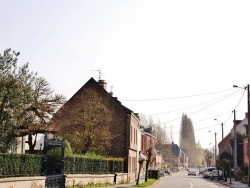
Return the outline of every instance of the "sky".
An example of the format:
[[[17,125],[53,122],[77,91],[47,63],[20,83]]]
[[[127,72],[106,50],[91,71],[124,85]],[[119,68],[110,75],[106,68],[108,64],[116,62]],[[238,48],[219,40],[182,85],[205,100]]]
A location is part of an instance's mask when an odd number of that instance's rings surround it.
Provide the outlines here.
[[[125,106],[137,113],[153,118],[155,122],[159,122],[166,131],[170,140],[178,144],[180,127],[182,114],[186,114],[192,120],[196,142],[200,142],[203,148],[211,149],[215,143],[215,131],[218,143],[222,138],[222,128],[221,123],[223,122],[224,137],[229,133],[233,126],[233,110],[236,109],[236,119],[244,119],[247,108],[247,91],[242,89],[250,83],[250,1],[246,0],[116,0],[76,0],[72,1],[60,0],[49,1],[17,0],[1,0],[0,21],[1,25],[0,34],[0,53],[9,48],[21,53],[17,64],[22,65],[28,62],[30,70],[45,78],[57,94],[63,94],[68,99],[73,95],[92,77],[98,81],[100,75],[107,83],[107,91],[112,91]],[[242,88],[233,88],[234,84]]]

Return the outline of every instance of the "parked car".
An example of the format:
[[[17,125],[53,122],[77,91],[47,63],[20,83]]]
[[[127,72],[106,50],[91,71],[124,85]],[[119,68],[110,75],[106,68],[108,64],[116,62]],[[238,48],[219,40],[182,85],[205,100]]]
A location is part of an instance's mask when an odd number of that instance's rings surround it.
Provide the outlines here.
[[[171,172],[170,168],[166,168],[165,171],[166,174],[167,172],[168,176]]]
[[[188,175],[195,175],[195,177],[198,173],[198,171],[196,169],[190,168],[188,170]]]
[[[214,167],[207,167],[205,170],[204,174],[203,172],[203,177],[205,178],[209,178],[211,176],[211,172],[217,168]]]
[[[217,178],[218,180],[218,169],[216,169],[212,171],[210,176],[211,180],[216,179]],[[219,170],[219,179],[223,179],[223,175],[221,170]]]
[[[160,176],[164,176],[165,175],[165,171],[162,169],[160,169]]]
[[[200,168],[199,170],[199,174],[203,174],[205,172],[205,168]]]

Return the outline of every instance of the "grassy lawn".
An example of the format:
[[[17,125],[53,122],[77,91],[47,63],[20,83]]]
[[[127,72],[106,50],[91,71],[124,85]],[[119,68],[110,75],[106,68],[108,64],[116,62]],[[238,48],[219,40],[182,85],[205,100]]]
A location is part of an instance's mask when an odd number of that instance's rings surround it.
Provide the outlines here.
[[[140,183],[137,185],[134,186],[136,187],[147,187],[154,184],[157,180],[155,179],[148,179],[147,182]]]

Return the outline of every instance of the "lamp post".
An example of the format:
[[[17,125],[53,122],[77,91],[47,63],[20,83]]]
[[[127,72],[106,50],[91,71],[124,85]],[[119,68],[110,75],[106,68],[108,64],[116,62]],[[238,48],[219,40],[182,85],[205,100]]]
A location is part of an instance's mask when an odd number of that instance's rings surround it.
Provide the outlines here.
[[[237,140],[236,125],[236,114],[235,110],[233,110],[234,114],[234,128],[233,126],[234,134],[234,159],[233,157],[234,161],[234,177],[236,181],[237,179],[237,165],[238,167],[237,162]],[[230,171],[231,173],[231,170]]]
[[[213,119],[216,121],[220,121],[221,122],[222,130],[222,141],[224,139],[224,135],[223,122],[217,119]]]
[[[236,88],[247,89],[247,101],[248,117],[247,115],[248,121],[248,185],[250,188],[250,96],[249,87],[249,83],[247,86],[243,87],[239,87],[236,85],[234,85],[232,86]]]
[[[217,133],[215,132],[210,131],[208,132],[215,133],[215,154],[214,152],[215,158],[214,156],[216,162],[217,150],[217,138],[216,137]]]
[[[217,141],[216,137],[217,133],[215,132],[210,131],[208,132],[215,133],[215,165],[216,167],[216,163],[217,149]],[[219,180],[219,166],[218,168],[218,182]]]

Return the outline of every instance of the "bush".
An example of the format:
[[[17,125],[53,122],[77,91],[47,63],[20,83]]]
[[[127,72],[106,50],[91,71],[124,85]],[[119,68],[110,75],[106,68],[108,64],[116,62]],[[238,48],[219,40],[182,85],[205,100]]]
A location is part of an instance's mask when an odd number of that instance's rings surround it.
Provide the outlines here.
[[[7,177],[11,177],[30,176],[34,176],[41,175],[42,169],[42,165],[43,159],[41,155],[23,154],[0,154],[0,178]]]
[[[93,174],[105,174],[117,172],[123,172],[123,168],[124,162],[121,158],[108,158],[100,157],[90,158],[83,155],[73,155],[71,156],[65,156],[64,161],[63,167],[64,173],[73,174],[84,174],[88,173]],[[0,154],[0,178],[9,177],[33,176],[38,176],[43,174],[45,167],[43,157],[42,155],[28,154]],[[47,163],[47,166],[50,171],[55,171],[57,166]],[[53,158],[49,162],[53,162],[58,156],[54,159],[49,150],[47,159]],[[59,169],[58,172],[62,172]]]
[[[87,157],[84,155],[73,155],[71,156],[66,156],[64,162],[65,160],[64,167],[64,172],[68,174],[77,174],[81,173],[96,174],[104,174],[118,172],[123,172],[123,160],[119,158],[118,159],[112,158],[112,159],[101,157],[103,158],[91,158]]]

